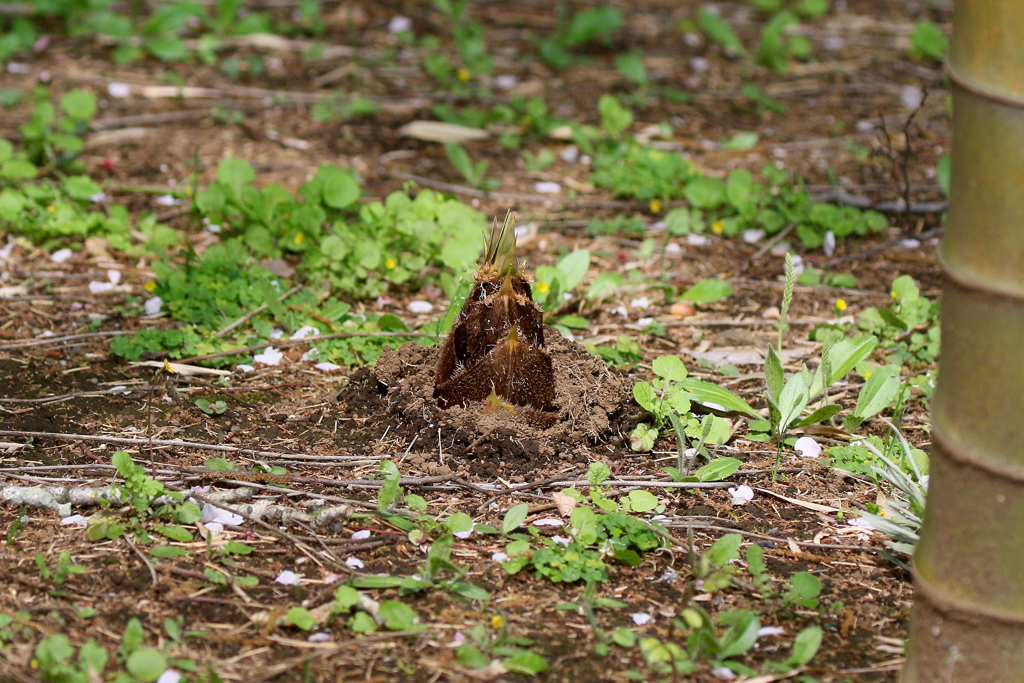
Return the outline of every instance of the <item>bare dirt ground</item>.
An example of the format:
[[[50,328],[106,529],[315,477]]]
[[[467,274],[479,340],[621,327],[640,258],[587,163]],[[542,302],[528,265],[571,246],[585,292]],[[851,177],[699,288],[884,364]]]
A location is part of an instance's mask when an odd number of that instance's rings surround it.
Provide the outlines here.
[[[547,661],[539,681],[670,680],[652,670],[636,647],[595,653],[601,634],[626,626],[642,638],[682,639],[673,619],[693,600],[710,611],[756,608],[764,625],[784,628],[741,659],[751,667],[787,657],[793,635],[813,623],[824,627],[823,646],[804,672],[822,681],[894,682],[900,665],[912,591],[908,574],[881,557],[881,539],[821,510],[821,505],[853,511],[875,501],[878,488],[789,453],[779,482],[771,483],[774,447],[737,436],[722,449],[744,464],[722,487],[668,487],[660,468],[674,460],[674,442],[663,438],[652,453],[633,453],[627,435],[642,412],[628,394],[633,378],[649,378],[651,358],[680,353],[694,375],[714,379],[763,409],[763,373],[724,378],[695,364],[688,352],[724,347],[766,348],[776,330],[762,314],[782,299],[782,259],[742,240],[714,238],[642,266],[677,290],[711,275],[731,281],[736,293],[688,318],[674,317],[656,296],[649,313],[588,310],[591,336],[628,334],[639,342],[645,359],[627,376],[561,341],[607,395],[587,398],[592,424],[581,414],[548,433],[501,422],[470,427],[424,400],[434,350],[405,347],[379,367],[324,374],[298,362],[303,348],[288,349],[282,365],[233,376],[227,387],[202,377],[160,376],[111,356],[102,335],[29,346],[45,330],[57,336],[132,330],[139,324],[117,312],[126,292],[91,295],[86,284],[114,265],[137,296],[152,274],[145,262],[85,255],[58,266],[43,251],[17,246],[1,284],[25,286],[27,293],[0,300],[0,441],[29,445],[0,455],[2,485],[101,487],[112,481],[111,453],[123,448],[175,487],[209,486],[212,492],[248,488],[249,496],[300,511],[322,504],[345,512],[330,524],[248,522],[220,533],[255,549],[225,564],[202,536],[180,545],[191,552],[176,558],[151,559],[127,536],[93,543],[51,510],[0,504],[2,615],[20,615],[0,639],[0,680],[42,681],[31,654],[40,636],[63,632],[78,646],[91,637],[114,653],[131,618],[140,619],[150,644],[197,667],[190,680],[262,681],[521,680],[524,674],[470,669],[455,659],[455,643],[480,624],[489,638],[522,643]],[[181,183],[198,166],[202,186],[226,155],[249,160],[259,180],[297,188],[322,162],[357,169],[367,197],[381,198],[414,175],[442,185],[491,216],[511,207],[541,228],[519,251],[529,268],[555,262],[561,250],[591,249],[593,274],[622,267],[640,243],[627,236],[587,236],[586,220],[625,214],[656,222],[647,203],[621,202],[589,185],[586,170],[559,160],[546,171],[526,172],[518,152],[504,150],[493,137],[469,146],[502,184],[493,194],[468,189],[437,145],[401,137],[398,128],[448,97],[423,74],[413,50],[398,49],[385,27],[392,16],[404,13],[424,32],[439,20],[426,3],[380,2],[359,4],[355,25],[331,24],[321,42],[398,51],[387,67],[340,57],[305,59],[301,51],[238,48],[238,54],[263,53],[271,67],[261,79],[228,80],[214,65],[111,62],[107,46],[57,35],[48,49],[27,59],[28,74],[0,74],[0,86],[28,90],[44,79],[56,91],[91,88],[103,102],[84,156],[89,174],[134,211],[158,211],[166,224],[198,236],[193,216],[154,204],[157,190]],[[676,144],[710,173],[780,162],[820,193],[834,185],[871,202],[891,202],[903,192],[888,160],[856,151],[884,150],[882,118],[895,139],[911,111],[901,99],[907,85],[929,91],[910,134],[913,201],[942,200],[932,169],[950,141],[941,70],[906,58],[907,36],[917,20],[949,21],[948,13],[892,2],[852,0],[803,25],[818,58],[780,75],[755,66],[743,77],[717,47],[686,44],[676,24],[694,13],[696,3],[647,0],[622,7],[627,21],[614,46],[590,51],[591,62],[556,73],[537,59],[527,36],[555,21],[550,3],[480,4],[471,11],[486,26],[497,72],[517,75],[516,92],[543,97],[558,116],[595,124],[598,95],[629,89],[610,59],[624,49],[642,49],[656,82],[691,93],[685,105],[656,101],[636,112],[636,127],[671,120]],[[382,457],[398,463],[406,492],[424,496],[431,517],[462,512],[499,529],[506,509],[526,501],[530,520],[559,516],[552,495],[600,460],[613,472],[608,496],[643,486],[663,503],[669,542],[635,567],[614,564],[597,594],[626,603],[622,608],[554,609],[583,599],[584,583],[554,583],[528,570],[510,576],[491,556],[505,548],[501,537],[477,534],[455,541],[450,562],[466,571],[461,580],[491,592],[483,603],[438,588],[401,597],[426,629],[356,634],[340,623],[322,628],[331,638],[310,643],[307,632],[277,621],[292,607],[320,608],[351,575],[411,576],[423,565],[430,542],[376,515]],[[785,347],[803,345],[813,324],[832,317],[836,298],[844,299],[850,313],[889,302],[889,285],[898,274],[911,274],[932,299],[940,293],[934,239],[906,248],[897,239],[941,228],[940,214],[891,215],[892,229],[870,238],[841,241],[831,258],[819,250],[803,253],[804,263],[856,276],[857,289],[798,285]],[[820,608],[794,607],[780,597],[734,587],[712,595],[700,590],[688,561],[688,528],[699,552],[731,530],[762,546],[771,579],[781,587],[797,571],[811,572],[824,583]],[[373,117],[317,124],[307,113],[312,101],[336,89],[378,99],[383,109]],[[212,89],[207,98],[146,98],[140,86],[171,83]],[[752,82],[788,108],[785,115],[757,111],[738,94],[743,82]],[[65,550],[85,571],[58,584],[41,576],[37,556],[52,568]],[[910,438],[927,451],[927,410],[913,401],[904,414]],[[761,141],[746,153],[726,153],[713,144],[739,131],[757,131]],[[410,292],[391,291],[371,308],[409,319]],[[575,199],[525,197],[544,179],[580,188]],[[757,33],[749,13],[737,4],[722,5],[742,38]],[[31,109],[5,109],[0,134],[12,137]],[[215,105],[246,113],[241,123],[222,123],[210,115]],[[727,486],[753,486],[754,501],[734,507]],[[635,320],[642,315],[660,319],[664,335],[645,335]],[[206,415],[193,402],[199,397],[228,404],[223,415]],[[676,680],[719,681],[704,663]],[[212,471],[203,465],[216,456],[238,463],[239,471]],[[132,84],[129,98],[106,97],[109,82]],[[274,583],[283,569],[303,575],[297,586]],[[170,639],[163,624],[177,618],[187,635]],[[394,587],[368,590],[377,601],[397,599]],[[253,465],[286,467],[287,474],[261,473]],[[322,77],[347,64],[354,66],[335,79]],[[396,390],[400,377],[421,385]]]

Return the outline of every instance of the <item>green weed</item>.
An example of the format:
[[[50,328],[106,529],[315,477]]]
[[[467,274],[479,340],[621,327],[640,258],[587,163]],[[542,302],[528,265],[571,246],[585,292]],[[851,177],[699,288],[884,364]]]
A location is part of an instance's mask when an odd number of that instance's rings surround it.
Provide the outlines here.
[[[937,25],[927,20],[916,24],[914,30],[910,36],[910,45],[909,52],[911,56],[917,59],[940,61],[944,60],[949,44],[949,40]]]
[[[542,59],[554,69],[565,69],[584,60],[578,53],[590,43],[608,44],[613,33],[623,25],[623,15],[619,9],[609,6],[600,6],[581,10],[571,15],[565,10],[565,4],[560,4],[561,15],[559,25],[554,32],[543,38],[536,38],[534,42]]]

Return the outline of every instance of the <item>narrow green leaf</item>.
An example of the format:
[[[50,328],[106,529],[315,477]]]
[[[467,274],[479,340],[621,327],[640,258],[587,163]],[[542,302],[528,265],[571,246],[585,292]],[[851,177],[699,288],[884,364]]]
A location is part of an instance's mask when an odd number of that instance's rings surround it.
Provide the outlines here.
[[[863,420],[880,412],[889,406],[894,400],[900,389],[901,382],[900,367],[896,365],[886,365],[872,372],[860,392],[854,412],[856,417]]]
[[[475,646],[469,643],[464,643],[457,648],[456,653],[456,660],[463,666],[474,669],[488,666],[491,660],[486,656]]]
[[[709,382],[691,377],[687,377],[681,384],[682,388],[691,395],[691,400],[705,404],[714,404],[723,408],[727,411],[742,413],[756,418],[760,418],[759,414],[737,395],[729,390]]]
[[[827,381],[829,386],[839,380],[852,370],[859,363],[868,357],[877,344],[877,338],[871,334],[866,334],[854,339],[845,339],[832,346],[830,353],[831,374]],[[815,374],[810,390],[811,396],[816,396],[823,390],[820,372]]]
[[[765,362],[766,385],[768,398],[777,404],[784,385],[784,377],[780,359],[773,347],[769,345],[768,352]]]
[[[527,517],[529,507],[527,503],[521,503],[510,508],[503,518],[502,527],[502,533],[507,535],[519,527]]]
[[[159,525],[154,527],[154,530],[164,536],[178,542],[190,542],[193,537],[192,533],[183,527],[176,525]]]
[[[684,292],[680,298],[700,303],[709,303],[723,299],[729,296],[733,291],[732,285],[722,280],[713,278],[709,278],[701,281],[695,284]]]
[[[545,659],[539,655],[529,651],[521,651],[502,661],[503,666],[511,672],[529,675],[535,675],[540,673],[547,669],[548,665]]]
[[[598,275],[592,282],[587,290],[586,295],[586,299],[599,299],[613,293],[624,282],[621,274],[606,272]]]
[[[725,21],[719,16],[701,7],[697,15],[697,22],[702,31],[712,40],[739,55],[746,55],[746,51],[737,36]]]
[[[749,546],[746,552],[745,557],[748,567],[748,571],[752,576],[756,576],[762,574],[766,571],[766,566],[763,557],[763,551],[760,545],[754,543]]]
[[[360,576],[354,577],[349,584],[355,588],[373,589],[388,588],[397,588],[404,581],[403,577],[398,577],[386,575],[370,575],[368,576]]]
[[[731,560],[739,558],[739,550],[742,540],[742,535],[735,533],[724,535],[715,542],[707,552],[708,559],[716,566],[720,568],[723,567]]]
[[[489,592],[482,588],[468,583],[460,582],[455,582],[450,585],[450,590],[455,593],[469,599],[480,601],[485,601],[489,600],[491,596]]]
[[[794,428],[801,428],[828,420],[835,415],[841,410],[841,406],[837,404],[828,404],[818,408],[808,416],[799,422]]]
[[[817,652],[822,642],[823,632],[820,626],[812,626],[805,629],[798,634],[794,642],[792,655],[783,664],[791,668],[799,667],[807,664],[814,656]]]
[[[256,285],[263,299],[263,303],[267,306],[275,318],[281,319],[286,314],[286,309],[283,303],[279,299],[282,292],[277,290],[269,281],[261,279],[257,281]]]
[[[730,457],[720,457],[697,470],[694,474],[700,482],[719,481],[727,478],[737,471],[742,464],[738,459]]]
[[[418,619],[416,612],[406,604],[396,600],[388,600],[381,603],[379,612],[386,628],[395,631],[424,630],[425,626],[416,623]]]
[[[807,379],[804,373],[795,373],[789,377],[784,386],[778,400],[778,406],[780,413],[779,423],[783,429],[787,429],[789,425],[805,408],[809,399],[807,388]]]
[[[565,315],[558,319],[560,323],[566,327],[576,329],[587,329],[590,323],[587,319],[576,315]]]
[[[760,623],[755,613],[744,613],[741,618],[728,629],[721,639],[721,658],[733,657],[742,654],[751,648],[757,640]]]
[[[224,547],[225,551],[232,554],[245,555],[251,554],[255,548],[246,544],[235,541],[229,541]]]

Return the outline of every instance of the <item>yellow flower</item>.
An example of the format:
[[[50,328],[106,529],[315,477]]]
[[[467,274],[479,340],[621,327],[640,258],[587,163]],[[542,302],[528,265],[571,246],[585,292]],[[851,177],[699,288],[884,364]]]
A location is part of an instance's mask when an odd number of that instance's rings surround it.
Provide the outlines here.
[[[723,233],[725,227],[724,225],[724,221],[718,220],[713,223],[712,228],[712,232],[717,235],[719,235]]]
[[[190,186],[186,186],[184,192],[186,196],[191,197],[193,194],[193,188]]]
[[[304,233],[300,232],[297,232],[294,238],[294,241],[296,245],[301,245],[304,240]]]
[[[163,367],[164,371],[170,374],[174,374],[175,370],[171,367],[170,363],[165,359],[163,362]]]
[[[652,199],[649,204],[650,211],[653,213],[659,213],[661,210],[661,205],[660,200],[656,199]]]
[[[466,82],[470,80],[471,73],[465,68],[460,68],[456,73],[456,78],[461,82]]]
[[[151,293],[156,290],[156,283],[151,280],[144,283],[144,288],[146,292]]]
[[[549,289],[548,283],[544,282],[537,282],[536,288],[539,293],[546,293]]]
[[[47,211],[51,213],[55,213],[56,211],[56,207],[52,204],[47,207]]]
[[[496,615],[491,617],[492,628],[498,629],[502,627],[504,623],[503,617]]]
[[[847,310],[847,304],[844,299],[836,299],[835,305],[835,309],[840,312]]]
[[[890,294],[891,298],[895,300],[899,299],[895,291],[891,291]]]
[[[396,267],[396,263],[394,259],[388,258],[385,263],[386,268],[389,269],[393,269]]]
[[[871,376],[872,372],[870,371],[868,372],[866,372],[863,376],[865,380],[869,378]]]

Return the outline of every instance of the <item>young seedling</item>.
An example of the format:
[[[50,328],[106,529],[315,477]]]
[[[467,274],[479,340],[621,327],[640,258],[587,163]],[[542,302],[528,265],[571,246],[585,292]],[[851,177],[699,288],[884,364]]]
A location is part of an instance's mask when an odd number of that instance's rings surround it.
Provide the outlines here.
[[[488,409],[509,411],[532,419],[554,410],[554,376],[551,358],[545,347],[542,310],[532,299],[531,288],[515,258],[514,216],[509,210],[502,225],[493,225],[486,247],[484,259],[474,275],[475,282],[449,334],[441,346],[436,372],[434,396],[442,409],[486,400]]]

